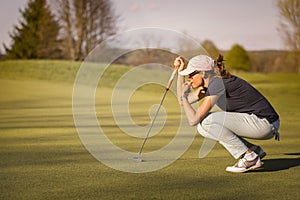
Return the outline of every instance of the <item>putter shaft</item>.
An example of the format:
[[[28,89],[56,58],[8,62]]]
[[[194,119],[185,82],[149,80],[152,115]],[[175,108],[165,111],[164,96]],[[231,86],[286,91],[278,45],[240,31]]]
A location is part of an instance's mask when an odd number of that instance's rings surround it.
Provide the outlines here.
[[[151,130],[153,126],[160,109],[162,105],[167,93],[171,86],[177,71],[177,69],[175,69],[172,74],[165,89],[165,91],[158,107],[154,117],[149,128],[145,138],[140,149],[138,153],[138,158],[142,157],[141,156],[142,151],[147,140]]]

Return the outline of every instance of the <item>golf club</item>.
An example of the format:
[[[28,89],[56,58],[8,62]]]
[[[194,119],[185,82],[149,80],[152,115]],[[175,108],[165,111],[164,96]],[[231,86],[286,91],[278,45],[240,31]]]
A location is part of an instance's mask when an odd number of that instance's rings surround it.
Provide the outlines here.
[[[147,140],[151,130],[153,126],[160,109],[162,105],[167,93],[169,90],[171,86],[177,71],[177,69],[174,69],[173,73],[172,73],[167,85],[165,89],[165,91],[158,107],[154,117],[149,128],[145,138],[138,153],[138,156],[136,157],[131,158],[130,160],[137,162],[142,162],[145,160],[142,160],[141,155],[142,151]]]

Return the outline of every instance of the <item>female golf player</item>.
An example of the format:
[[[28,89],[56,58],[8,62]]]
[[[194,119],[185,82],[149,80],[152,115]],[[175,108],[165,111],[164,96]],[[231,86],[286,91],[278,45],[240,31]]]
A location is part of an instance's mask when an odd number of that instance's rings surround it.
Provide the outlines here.
[[[236,76],[230,74],[225,68],[222,55],[215,62],[211,57],[204,55],[199,55],[194,57],[186,64],[182,57],[177,57],[174,62],[174,67],[178,69],[177,92],[178,99],[180,104],[184,109],[190,125],[196,126],[199,133],[203,136],[217,141],[227,149],[232,156],[236,159],[240,158],[235,165],[227,167],[225,171],[239,173],[258,168],[262,165],[261,158],[267,155],[262,148],[245,140],[245,138],[264,140],[269,139],[275,136],[275,139],[279,140],[279,117],[273,107],[263,95],[246,81]],[[190,104],[200,101],[199,107],[195,110]],[[211,110],[215,104],[222,110],[213,112]],[[185,76],[187,76],[187,83]]]

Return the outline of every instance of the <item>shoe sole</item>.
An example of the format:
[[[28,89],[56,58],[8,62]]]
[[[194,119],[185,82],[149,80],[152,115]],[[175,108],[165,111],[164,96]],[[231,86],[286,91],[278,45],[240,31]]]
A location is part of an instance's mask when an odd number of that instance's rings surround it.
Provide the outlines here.
[[[248,168],[241,168],[241,170],[239,171],[230,170],[231,168],[233,169],[237,169],[237,168],[231,167],[227,167],[226,170],[227,172],[236,173],[243,173],[248,171],[253,170],[260,168],[263,164],[263,162],[259,161],[261,162],[256,163],[256,164]]]
[[[253,166],[249,168],[247,168],[247,171],[252,170],[254,170],[260,168],[263,164],[264,163],[260,162],[258,163],[257,163]]]

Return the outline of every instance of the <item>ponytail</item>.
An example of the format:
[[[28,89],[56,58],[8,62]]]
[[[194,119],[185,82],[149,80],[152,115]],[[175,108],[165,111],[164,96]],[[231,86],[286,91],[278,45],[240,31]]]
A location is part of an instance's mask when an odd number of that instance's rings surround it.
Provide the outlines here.
[[[223,78],[230,78],[231,75],[230,74],[225,68],[224,62],[224,58],[220,53],[216,61],[216,65],[219,71],[220,76]]]

